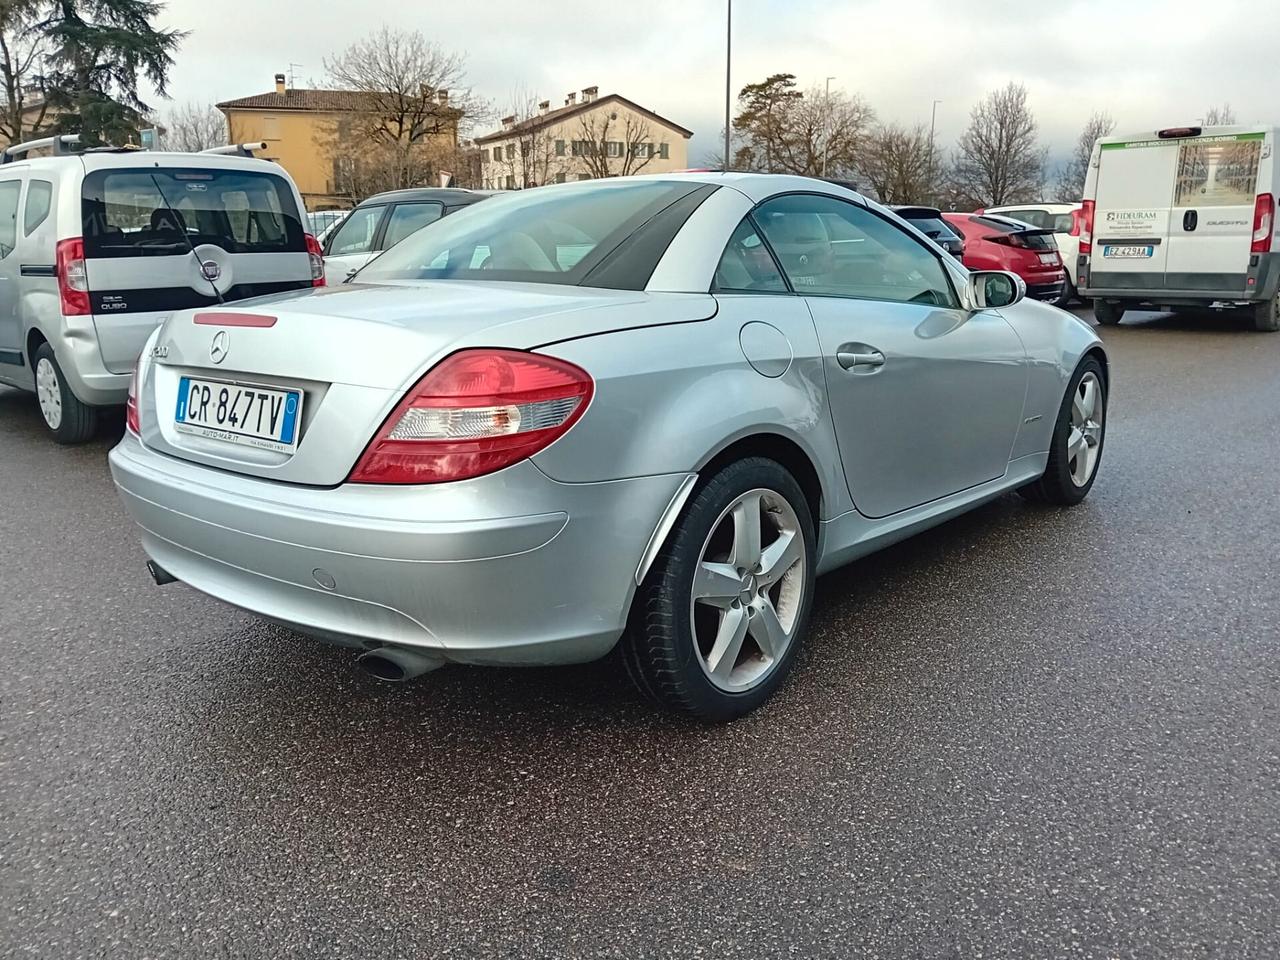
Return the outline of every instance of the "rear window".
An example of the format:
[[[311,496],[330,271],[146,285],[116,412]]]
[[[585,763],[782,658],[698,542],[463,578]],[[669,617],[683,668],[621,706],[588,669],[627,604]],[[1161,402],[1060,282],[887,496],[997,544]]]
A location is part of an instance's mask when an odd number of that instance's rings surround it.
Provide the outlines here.
[[[86,257],[97,258],[189,255],[192,245],[212,244],[234,254],[306,251],[303,223],[289,184],[274,174],[229,170],[158,168],[149,170],[126,169],[94,171],[85,177],[82,198],[83,226]]]
[[[908,222],[927,236],[935,240],[958,239],[956,232],[940,218],[923,218],[907,217]]]
[[[974,216],[969,220],[990,234],[1018,234],[1027,248],[1034,250],[1057,250],[1057,245],[1052,234],[1032,225],[1011,222],[994,217]],[[1011,216],[1006,213],[1000,216]]]
[[[642,285],[662,251],[636,239],[642,227],[669,209],[680,209],[685,218],[689,213],[678,202],[706,188],[697,183],[664,181],[611,182],[582,187],[550,188],[514,192],[466,208],[404,239],[359,273],[360,282],[438,279],[514,281],[583,285]],[[613,252],[643,262],[634,270],[619,271],[604,264]],[[594,278],[591,271],[602,268]]]

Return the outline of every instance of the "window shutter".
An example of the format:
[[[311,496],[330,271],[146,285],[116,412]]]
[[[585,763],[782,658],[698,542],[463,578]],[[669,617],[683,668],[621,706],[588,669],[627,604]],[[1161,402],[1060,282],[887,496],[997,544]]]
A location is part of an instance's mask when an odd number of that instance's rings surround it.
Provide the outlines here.
[[[565,142],[562,138],[555,141],[555,156],[565,156]]]
[[[669,146],[667,142],[661,142],[659,149],[659,157],[664,160],[669,158]]]

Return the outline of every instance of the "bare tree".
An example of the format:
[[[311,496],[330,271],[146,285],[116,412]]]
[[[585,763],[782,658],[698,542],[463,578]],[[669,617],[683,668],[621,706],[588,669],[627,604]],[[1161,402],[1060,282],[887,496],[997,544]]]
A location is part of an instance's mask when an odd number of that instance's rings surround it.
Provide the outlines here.
[[[0,136],[10,144],[19,142],[44,129],[48,119],[48,102],[41,84],[42,60],[48,49],[47,35],[41,28],[38,3],[27,0],[0,0],[0,75],[6,96],[3,113],[0,117]]]
[[[859,159],[859,172],[882,202],[891,204],[922,203],[936,195],[934,178],[941,169],[927,126],[921,124],[909,129],[891,123],[880,127],[867,138]]]
[[[1082,197],[1093,149],[1097,140],[1112,133],[1115,127],[1115,122],[1107,112],[1094,112],[1079,135],[1068,162],[1060,168],[1056,192],[1058,199],[1067,202],[1077,202]]]
[[[1221,106],[1213,105],[1206,110],[1202,125],[1208,126],[1231,125],[1237,122],[1236,115],[1228,102],[1224,102]]]
[[[874,110],[860,97],[834,90],[829,94],[817,87],[804,92],[795,89],[794,74],[774,74],[761,83],[744,86],[738,100],[739,111],[732,124],[742,144],[735,150],[732,165],[737,169],[792,173],[815,176],[827,173],[833,176],[851,175],[858,169],[860,155],[875,118]]]
[[[558,147],[549,127],[538,123],[539,116],[550,107],[548,101],[539,101],[527,90],[519,89],[512,94],[510,111],[504,119],[504,125],[510,126],[511,138],[503,144],[501,159],[493,161],[517,188],[543,185],[554,181],[558,175],[567,171],[569,160],[567,146],[561,141]]]
[[[337,188],[357,199],[370,190],[412,187],[433,181],[444,160],[456,153],[459,129],[482,113],[485,106],[466,83],[465,58],[431,43],[419,31],[403,31],[384,27],[323,62],[330,86],[350,94],[344,115],[322,144],[334,157]]]
[[[1024,85],[1011,82],[1006,87],[991,92],[973,108],[969,127],[959,141],[952,170],[953,186],[974,205],[996,205],[1035,199],[1042,190],[1046,153],[1039,145],[1037,123],[1027,103],[1027,94]]]
[[[616,109],[598,109],[580,115],[577,138],[570,146],[579,161],[584,164],[591,178],[632,175],[640,172],[658,155],[658,146],[653,141],[653,131],[646,119],[628,109],[620,114]]]
[[[228,124],[223,114],[210,104],[189,103],[172,109],[166,114],[161,123],[164,130],[163,138],[166,149],[184,152],[197,152],[226,144],[228,140]]]

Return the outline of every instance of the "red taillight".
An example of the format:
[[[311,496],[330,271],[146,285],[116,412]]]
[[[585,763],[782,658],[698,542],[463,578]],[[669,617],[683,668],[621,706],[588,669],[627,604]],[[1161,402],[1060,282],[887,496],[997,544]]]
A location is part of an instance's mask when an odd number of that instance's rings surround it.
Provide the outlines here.
[[[126,426],[128,431],[136,435],[140,435],[140,420],[138,403],[139,383],[139,372],[142,361],[140,357],[134,367],[128,390],[126,406]]]
[[[58,241],[55,252],[57,280],[61,304],[61,311],[64,316],[81,316],[91,314],[91,307],[83,241],[80,237]]]
[[[1082,255],[1091,253],[1092,236],[1094,225],[1095,201],[1091,200],[1083,200],[1078,219],[1078,231],[1079,241],[1078,250]]]
[[[1275,204],[1273,196],[1269,194],[1261,194],[1256,197],[1253,224],[1251,253],[1269,253],[1272,247],[1273,225],[1275,209]]]
[[[1081,210],[1071,210],[1071,227],[1068,235],[1072,237],[1079,237],[1081,230]]]
[[[305,239],[310,261],[312,287],[319,287],[325,286],[325,273],[322,247],[314,236],[306,233]]]
[[[386,484],[422,484],[464,480],[499,470],[534,455],[564,434],[584,414],[595,387],[591,378],[583,369],[554,358],[514,350],[470,349],[453,354],[427,373],[406,395],[370,443],[349,478],[350,482]]]

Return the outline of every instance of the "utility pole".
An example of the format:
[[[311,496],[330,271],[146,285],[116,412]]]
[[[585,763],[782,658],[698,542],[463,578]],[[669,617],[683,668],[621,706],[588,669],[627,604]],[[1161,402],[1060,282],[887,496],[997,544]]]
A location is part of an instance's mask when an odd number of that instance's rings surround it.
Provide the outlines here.
[[[723,166],[724,172],[728,172],[730,168],[731,132],[731,101],[732,97],[731,78],[732,4],[732,0],[726,0],[726,56],[724,130],[724,145]]]
[[[935,99],[932,104],[929,147],[930,151],[929,160],[929,188],[934,194],[936,199],[937,192],[935,188],[934,180],[935,172],[935,156],[936,156],[935,145],[936,111],[938,104],[942,102],[940,99]]]
[[[836,78],[829,75],[826,79],[824,100],[823,149],[821,168],[821,176],[826,177],[827,171],[828,149],[830,130],[831,111],[830,106],[830,81]]]

